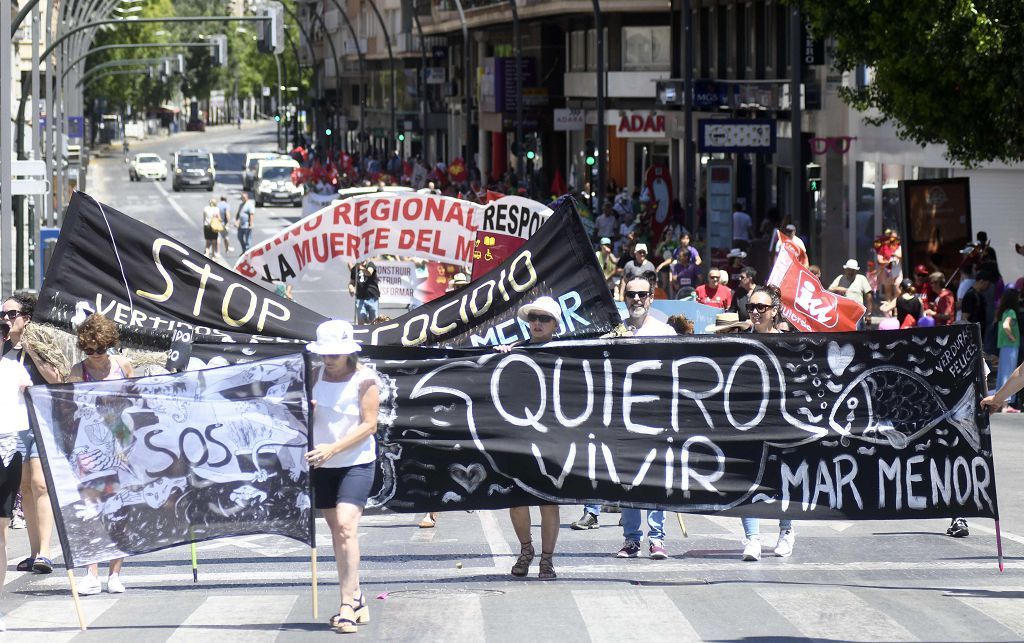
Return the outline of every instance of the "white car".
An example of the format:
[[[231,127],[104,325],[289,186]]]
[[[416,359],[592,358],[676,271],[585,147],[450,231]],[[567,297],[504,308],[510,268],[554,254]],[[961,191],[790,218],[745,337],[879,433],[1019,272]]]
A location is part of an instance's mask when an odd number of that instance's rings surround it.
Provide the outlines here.
[[[144,178],[162,181],[166,180],[168,175],[168,169],[167,162],[157,154],[147,153],[138,153],[134,157],[129,166],[129,177],[131,181],[139,181]]]
[[[299,167],[298,163],[290,158],[280,158],[272,160],[260,160],[257,165],[256,175],[253,181],[255,188],[254,198],[256,207],[260,207],[269,202],[287,202],[295,206],[301,206],[305,188],[292,182],[292,172]]]

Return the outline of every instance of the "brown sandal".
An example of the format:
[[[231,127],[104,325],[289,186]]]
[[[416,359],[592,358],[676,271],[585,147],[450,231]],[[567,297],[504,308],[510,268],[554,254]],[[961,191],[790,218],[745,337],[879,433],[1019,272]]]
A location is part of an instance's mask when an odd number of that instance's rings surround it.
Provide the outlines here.
[[[521,543],[521,552],[516,562],[511,569],[511,575],[519,577],[524,577],[528,574],[530,565],[535,555],[534,549],[531,542]]]
[[[553,566],[553,553],[542,553],[539,565],[539,571],[538,578],[541,580],[553,580],[558,578]]]

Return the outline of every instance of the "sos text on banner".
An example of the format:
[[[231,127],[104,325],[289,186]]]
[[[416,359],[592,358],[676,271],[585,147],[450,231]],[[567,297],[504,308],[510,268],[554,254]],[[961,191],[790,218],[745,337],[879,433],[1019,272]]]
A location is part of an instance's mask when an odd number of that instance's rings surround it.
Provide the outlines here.
[[[70,568],[213,538],[269,532],[313,544],[308,468],[303,455],[309,449],[308,404],[303,356],[291,356],[205,371],[122,380],[31,387],[27,390],[32,428],[38,441],[65,562]]]
[[[997,517],[996,487],[988,416],[978,408],[982,392],[980,337],[976,326],[954,326],[899,332],[799,335],[697,336],[558,342],[509,352],[424,349],[416,352],[390,347],[364,347],[364,356],[373,362],[384,383],[381,410],[388,423],[378,429],[380,485],[371,503],[403,512],[507,507],[514,504],[608,502],[682,512],[804,519],[890,519],[962,516]]]

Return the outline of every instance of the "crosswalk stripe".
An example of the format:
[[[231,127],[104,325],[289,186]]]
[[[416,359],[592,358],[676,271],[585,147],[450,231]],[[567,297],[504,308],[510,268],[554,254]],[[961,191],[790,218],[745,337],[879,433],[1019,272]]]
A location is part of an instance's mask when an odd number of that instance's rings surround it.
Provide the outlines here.
[[[511,564],[513,554],[512,550],[504,536],[495,511],[477,511],[476,514],[479,518],[486,541],[491,553],[494,570],[506,573]]]
[[[1021,609],[1020,598],[991,596],[999,591],[986,591],[984,596],[956,596],[957,600],[961,602],[1011,630],[1024,640],[1024,613]],[[1018,596],[1019,591],[1007,591]]]
[[[479,596],[475,595],[450,593],[403,597],[398,591],[389,596],[388,610],[400,614],[400,618],[377,617],[371,604],[371,623],[360,627],[360,633],[365,633],[373,640],[398,641],[415,641],[478,642],[486,639],[483,611]]]
[[[918,640],[913,634],[887,615],[875,609],[855,594],[845,589],[816,586],[812,588],[773,587],[755,588],[757,593],[807,637],[832,640],[871,641],[914,641]]]
[[[61,643],[72,640],[80,631],[77,615],[69,592],[62,600],[29,600],[5,615],[5,619],[8,630],[7,635],[12,639],[20,642]],[[91,597],[81,601],[84,619],[88,626],[119,601],[115,598]]]
[[[654,641],[698,641],[702,640],[693,627],[664,591],[660,589],[616,589],[612,590],[573,590],[572,594],[589,635],[593,643],[614,642],[625,640]]]
[[[266,626],[279,626],[285,622],[297,599],[298,595],[267,595],[252,594],[244,596],[213,596],[208,598],[178,626],[168,640],[175,643],[192,641],[224,639],[249,643],[273,642],[277,638],[279,628]]]

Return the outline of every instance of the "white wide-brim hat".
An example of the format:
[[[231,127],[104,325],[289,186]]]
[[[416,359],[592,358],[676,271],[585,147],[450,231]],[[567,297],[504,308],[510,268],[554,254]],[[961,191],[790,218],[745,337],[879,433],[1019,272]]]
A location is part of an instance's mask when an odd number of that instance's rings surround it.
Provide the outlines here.
[[[524,321],[528,321],[528,315],[532,313],[548,315],[558,320],[561,316],[561,308],[557,302],[552,298],[548,296],[542,296],[530,303],[520,307],[518,311],[518,317]]]
[[[362,346],[353,339],[353,327],[349,322],[342,320],[330,320],[319,324],[316,334],[316,341],[307,344],[307,350],[313,353],[323,355],[349,355],[360,351]]]
[[[849,259],[843,266],[844,269],[850,269],[855,271],[859,271],[860,269],[858,261],[854,259]]]

